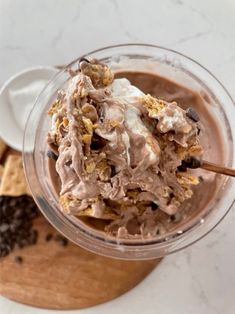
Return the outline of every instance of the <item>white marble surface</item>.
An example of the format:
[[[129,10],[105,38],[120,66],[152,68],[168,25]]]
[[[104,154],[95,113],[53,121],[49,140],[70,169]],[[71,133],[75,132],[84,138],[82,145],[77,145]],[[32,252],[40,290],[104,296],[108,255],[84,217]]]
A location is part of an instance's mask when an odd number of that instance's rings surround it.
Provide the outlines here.
[[[65,63],[85,52],[107,45],[130,42],[151,43],[166,46],[184,53],[199,61],[215,74],[224,84],[235,99],[235,0],[164,0],[60,0],[0,0],[0,84],[17,71],[29,66],[43,64],[56,64]],[[193,246],[177,254],[167,257],[153,273],[137,287],[123,296],[111,302],[85,310],[76,311],[81,314],[86,313],[109,314],[127,313],[202,314],[235,314],[235,213],[234,208],[220,225],[205,238]],[[0,314],[31,314],[56,313],[52,311],[45,311],[24,306],[0,297]]]

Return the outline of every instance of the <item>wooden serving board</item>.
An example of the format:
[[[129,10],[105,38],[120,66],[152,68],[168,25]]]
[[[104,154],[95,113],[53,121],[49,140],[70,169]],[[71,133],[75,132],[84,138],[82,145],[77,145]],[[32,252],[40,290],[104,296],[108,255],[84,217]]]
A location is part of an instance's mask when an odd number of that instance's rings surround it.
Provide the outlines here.
[[[35,220],[35,227],[39,232],[39,239],[37,244],[23,249],[15,249],[11,254],[0,261],[0,294],[6,297],[22,303],[44,308],[57,309],[77,309],[96,305],[108,301],[121,295],[134,287],[148,275],[155,267],[159,262],[159,260],[144,261],[124,261],[112,259],[100,256],[87,251],[77,246],[70,242],[67,247],[63,247],[53,240],[46,242],[45,238],[48,233],[55,233],[54,229],[51,227],[44,217],[41,216]],[[23,261],[22,265],[15,262],[15,256],[23,256]]]

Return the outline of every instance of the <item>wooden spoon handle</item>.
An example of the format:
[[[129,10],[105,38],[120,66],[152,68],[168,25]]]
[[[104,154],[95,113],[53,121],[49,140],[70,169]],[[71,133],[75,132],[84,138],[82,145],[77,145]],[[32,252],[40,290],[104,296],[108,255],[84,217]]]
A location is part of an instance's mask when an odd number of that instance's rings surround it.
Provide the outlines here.
[[[200,168],[210,171],[218,173],[235,177],[235,169],[230,168],[221,166],[204,160],[202,160]]]

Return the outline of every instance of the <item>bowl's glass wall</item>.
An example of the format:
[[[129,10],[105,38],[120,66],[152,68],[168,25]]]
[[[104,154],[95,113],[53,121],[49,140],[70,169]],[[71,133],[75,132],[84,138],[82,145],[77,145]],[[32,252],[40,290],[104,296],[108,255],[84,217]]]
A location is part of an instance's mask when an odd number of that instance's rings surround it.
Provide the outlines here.
[[[234,202],[234,181],[225,177],[222,182],[219,193],[224,197],[219,197],[210,209],[199,216],[179,230],[157,239],[132,241],[128,240],[118,242],[114,239],[107,239],[99,233],[85,225],[75,217],[63,214],[59,209],[58,198],[49,180],[46,153],[47,149],[46,138],[50,123],[47,111],[57,91],[65,86],[70,76],[67,70],[77,69],[79,60],[75,60],[64,70],[54,77],[39,96],[29,118],[25,132],[24,147],[24,164],[28,182],[36,202],[43,213],[54,226],[67,237],[77,244],[96,253],[118,258],[129,259],[146,259],[160,257],[183,248],[191,244],[213,229],[229,210]],[[122,45],[102,49],[85,55],[91,58],[97,58],[108,63],[113,70],[135,70],[155,72],[203,94],[207,95],[213,103],[211,110],[220,127],[224,142],[225,157],[224,164],[228,166],[235,166],[233,150],[234,146],[235,128],[233,119],[235,112],[234,105],[231,98],[221,84],[210,73],[197,63],[186,57],[173,51],[159,47],[144,45]]]

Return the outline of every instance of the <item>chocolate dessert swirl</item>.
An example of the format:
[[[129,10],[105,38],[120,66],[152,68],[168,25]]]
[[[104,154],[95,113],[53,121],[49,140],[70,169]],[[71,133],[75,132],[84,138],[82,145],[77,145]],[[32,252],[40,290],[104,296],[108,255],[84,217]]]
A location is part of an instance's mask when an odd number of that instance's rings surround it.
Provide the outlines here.
[[[57,99],[52,105],[49,111],[52,121],[52,126],[48,136],[48,143],[58,156],[55,167],[61,182],[60,199],[61,211],[81,217],[86,216],[107,221],[105,231],[109,234],[123,238],[131,236],[138,237],[151,237],[163,232],[161,222],[158,218],[160,211],[170,215],[175,215],[184,201],[191,198],[193,193],[192,186],[199,184],[199,179],[186,171],[183,160],[190,156],[202,156],[202,150],[198,138],[198,118],[195,112],[190,109],[185,111],[174,102],[170,103],[145,94],[140,91],[130,94],[133,88],[126,79],[114,79],[114,75],[106,65],[96,60],[80,62],[80,71],[71,78],[67,90],[59,91]],[[118,83],[125,91],[125,95],[118,95],[117,88]]]

